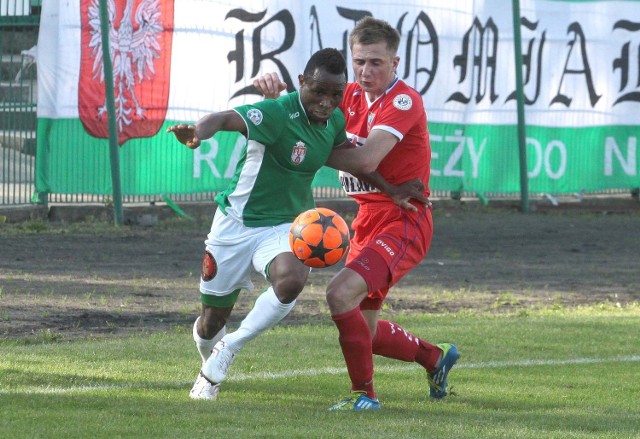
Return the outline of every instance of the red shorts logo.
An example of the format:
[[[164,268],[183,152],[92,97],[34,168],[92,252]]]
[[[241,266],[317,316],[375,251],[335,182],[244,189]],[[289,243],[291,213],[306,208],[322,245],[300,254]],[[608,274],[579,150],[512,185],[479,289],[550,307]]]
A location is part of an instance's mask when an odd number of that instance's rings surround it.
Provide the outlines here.
[[[168,102],[170,78],[174,0],[108,0],[109,40],[113,72],[115,107],[118,142],[121,146],[129,138],[149,137],[155,135],[164,123]],[[81,58],[78,102],[80,119],[88,133],[99,138],[108,138],[108,128],[102,42],[99,13],[99,0],[81,0]]]
[[[209,281],[213,279],[217,273],[217,264],[212,254],[208,251],[206,251],[204,256],[202,265],[201,276],[203,281]]]

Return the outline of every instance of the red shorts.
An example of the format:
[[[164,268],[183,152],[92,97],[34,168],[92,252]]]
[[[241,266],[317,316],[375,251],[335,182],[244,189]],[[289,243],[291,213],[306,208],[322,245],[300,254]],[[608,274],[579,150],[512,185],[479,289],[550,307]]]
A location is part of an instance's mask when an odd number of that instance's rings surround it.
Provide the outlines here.
[[[390,287],[394,285],[405,275],[423,260],[429,250],[433,233],[433,223],[430,209],[420,206],[418,212],[410,212],[390,202],[360,204],[358,213],[352,225],[354,232],[351,242],[351,246],[345,266],[360,274],[366,281],[369,293],[360,305],[361,309],[380,309]]]

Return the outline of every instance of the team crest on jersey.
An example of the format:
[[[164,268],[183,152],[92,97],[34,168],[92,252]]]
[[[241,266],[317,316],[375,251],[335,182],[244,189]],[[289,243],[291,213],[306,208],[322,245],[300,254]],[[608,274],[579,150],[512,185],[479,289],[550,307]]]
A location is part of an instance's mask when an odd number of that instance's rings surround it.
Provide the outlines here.
[[[294,165],[298,165],[302,163],[304,160],[306,155],[306,151],[307,147],[305,145],[302,141],[298,141],[292,150],[291,159]]]
[[[367,131],[369,132],[373,123],[373,121],[375,117],[375,113],[371,112],[369,112],[367,120]]]
[[[263,115],[261,111],[257,109],[252,109],[247,112],[247,117],[253,124],[257,126],[261,123],[263,119]]]
[[[406,94],[400,94],[395,97],[393,101],[393,105],[400,110],[404,111],[409,110],[412,106],[412,101],[411,97]]]

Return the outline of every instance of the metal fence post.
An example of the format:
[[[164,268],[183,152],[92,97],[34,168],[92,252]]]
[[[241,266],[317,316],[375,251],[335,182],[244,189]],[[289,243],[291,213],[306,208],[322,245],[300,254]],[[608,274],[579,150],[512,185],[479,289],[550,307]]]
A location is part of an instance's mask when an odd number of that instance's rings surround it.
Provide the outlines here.
[[[520,176],[521,208],[522,212],[529,212],[528,187],[526,137],[526,127],[524,107],[524,89],[522,69],[523,58],[522,57],[520,11],[519,0],[513,0],[512,3],[514,47],[515,55],[515,69],[516,85],[517,107],[518,133]]]
[[[100,0],[100,17],[104,72],[105,76],[106,99],[107,105],[108,124],[110,155],[114,208],[114,218],[117,225],[123,225],[123,212],[119,156],[115,108],[114,90],[112,61],[110,56],[109,25],[107,5],[107,0]]]

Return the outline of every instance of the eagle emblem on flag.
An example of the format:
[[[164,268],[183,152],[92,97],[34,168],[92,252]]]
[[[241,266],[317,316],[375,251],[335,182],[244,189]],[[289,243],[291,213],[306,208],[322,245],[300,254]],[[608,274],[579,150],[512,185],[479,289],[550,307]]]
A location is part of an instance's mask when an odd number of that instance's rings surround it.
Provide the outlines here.
[[[120,145],[130,138],[154,136],[164,123],[168,103],[173,17],[173,0],[107,0],[109,26],[109,53],[113,69],[113,78],[116,126]],[[82,0],[81,5],[82,29],[81,45],[81,69],[78,102],[81,121],[91,135],[101,138],[108,138],[107,112],[102,37],[100,18],[99,0]]]

